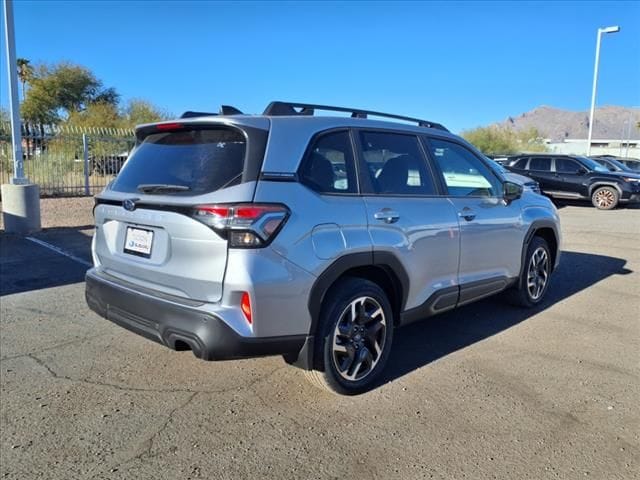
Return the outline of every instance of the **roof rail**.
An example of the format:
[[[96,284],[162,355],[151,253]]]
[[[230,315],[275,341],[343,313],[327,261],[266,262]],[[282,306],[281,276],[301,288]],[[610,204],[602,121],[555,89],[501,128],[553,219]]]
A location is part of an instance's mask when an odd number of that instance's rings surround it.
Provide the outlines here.
[[[179,118],[189,118],[205,116],[230,115],[242,115],[243,113],[238,109],[232,106],[226,105],[221,105],[220,109],[218,113],[205,112],[191,111],[187,111],[182,114]]]
[[[420,126],[442,130],[448,132],[449,130],[441,124],[426,120],[403,116],[367,110],[333,106],[277,101],[273,101],[268,105],[263,114],[269,116],[313,116],[315,110],[320,110],[350,113],[352,118],[368,118],[369,115],[406,121],[416,123]]]

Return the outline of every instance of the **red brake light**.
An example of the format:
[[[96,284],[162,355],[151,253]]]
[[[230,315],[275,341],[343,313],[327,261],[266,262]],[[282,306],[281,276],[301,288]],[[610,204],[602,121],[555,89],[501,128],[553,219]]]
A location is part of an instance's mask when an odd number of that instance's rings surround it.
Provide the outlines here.
[[[246,319],[249,324],[252,324],[252,314],[251,307],[250,298],[247,292],[243,292],[241,299],[241,309]]]
[[[160,124],[156,125],[156,129],[160,131],[175,130],[184,128],[184,125],[180,123],[162,123],[164,124]]]

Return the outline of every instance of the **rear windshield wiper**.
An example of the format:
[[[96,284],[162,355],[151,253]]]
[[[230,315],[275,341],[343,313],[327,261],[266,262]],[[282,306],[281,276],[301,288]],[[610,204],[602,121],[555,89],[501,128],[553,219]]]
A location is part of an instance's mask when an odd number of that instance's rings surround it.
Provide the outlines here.
[[[163,184],[141,184],[137,186],[137,190],[143,193],[153,194],[154,193],[163,193],[178,192],[189,191],[191,188],[188,186],[181,185]]]

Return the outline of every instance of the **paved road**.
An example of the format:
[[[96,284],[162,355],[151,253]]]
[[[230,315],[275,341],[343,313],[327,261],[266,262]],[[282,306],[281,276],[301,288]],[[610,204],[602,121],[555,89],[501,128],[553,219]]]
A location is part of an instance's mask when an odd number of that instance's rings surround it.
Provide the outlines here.
[[[560,478],[632,479],[640,477],[640,380],[640,211],[623,209],[610,212],[571,206],[561,209],[565,236],[563,261],[546,304],[534,311],[522,311],[490,299],[398,331],[385,384],[368,394],[350,398],[332,396],[308,384],[301,373],[277,358],[211,363],[199,362],[189,353],[173,352],[122,330],[89,312],[83,297],[83,265],[32,242],[7,236],[0,236],[2,283],[0,338],[0,478],[54,479],[337,478],[547,479]],[[56,229],[36,236],[88,261],[88,230]]]

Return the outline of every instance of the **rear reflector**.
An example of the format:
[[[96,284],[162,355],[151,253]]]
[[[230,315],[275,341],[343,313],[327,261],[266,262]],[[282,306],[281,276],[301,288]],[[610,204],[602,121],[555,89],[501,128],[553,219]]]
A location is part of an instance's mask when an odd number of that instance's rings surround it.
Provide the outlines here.
[[[241,299],[241,309],[246,319],[249,324],[252,324],[252,316],[250,298],[248,293],[247,292],[243,292]]]

